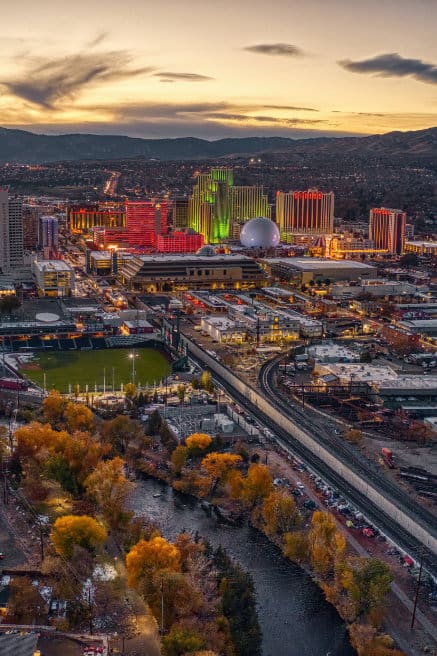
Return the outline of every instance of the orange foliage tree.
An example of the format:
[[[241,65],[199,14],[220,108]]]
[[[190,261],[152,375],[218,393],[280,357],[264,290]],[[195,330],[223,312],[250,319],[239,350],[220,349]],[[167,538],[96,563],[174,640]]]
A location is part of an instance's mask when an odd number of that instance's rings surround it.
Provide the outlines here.
[[[62,422],[65,409],[67,404],[67,400],[56,390],[52,390],[49,394],[43,401],[43,413],[44,419],[53,424],[56,425],[60,424]]]
[[[263,499],[269,495],[273,488],[272,479],[269,469],[264,465],[256,464],[252,464],[249,468],[247,475],[243,482],[242,499],[249,505],[254,506]]]
[[[316,572],[324,576],[333,571],[334,567],[339,560],[343,558],[345,552],[346,544],[345,538],[341,533],[337,531],[334,517],[329,513],[319,511],[315,511],[312,516],[311,527],[308,535],[310,556],[311,562]]]
[[[126,509],[126,501],[130,492],[132,491],[133,485],[124,475],[124,463],[121,458],[117,457],[111,460],[99,462],[92,473],[85,479],[84,486],[88,496],[96,502],[110,527],[115,529],[123,525],[130,516]]]
[[[128,585],[133,588],[141,586],[146,578],[151,576],[158,571],[168,571],[179,572],[181,568],[181,555],[178,548],[160,536],[156,536],[149,540],[141,540],[133,546],[126,556],[126,564]]]
[[[208,435],[204,433],[194,433],[186,438],[185,443],[189,451],[190,455],[196,455],[202,451],[204,451],[210,446],[212,442],[212,438]]]
[[[299,523],[299,516],[294,499],[290,495],[283,491],[272,491],[264,500],[262,505],[260,514],[264,529],[268,535],[281,535],[289,531]]]
[[[76,545],[91,551],[93,551],[104,543],[107,538],[107,533],[104,527],[92,517],[85,515],[66,515],[57,519],[54,524],[51,533],[51,539],[55,547],[56,551],[67,558],[71,558]]]
[[[231,470],[233,470],[242,460],[241,456],[232,454],[212,452],[204,457],[201,464],[201,468],[211,476],[213,481],[212,488],[216,487],[217,483],[224,483]]]
[[[94,425],[94,417],[92,412],[85,404],[69,402],[66,406],[64,412],[64,416],[69,428],[73,431],[84,431],[91,430]]]

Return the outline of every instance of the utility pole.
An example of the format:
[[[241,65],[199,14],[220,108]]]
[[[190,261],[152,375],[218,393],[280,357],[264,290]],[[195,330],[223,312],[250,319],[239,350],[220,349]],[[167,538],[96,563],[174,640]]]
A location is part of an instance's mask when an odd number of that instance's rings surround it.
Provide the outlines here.
[[[420,590],[421,580],[423,565],[423,553],[424,549],[422,545],[420,555],[420,561],[419,572],[416,589],[413,609],[410,629],[413,630],[414,628],[418,599]]]
[[[43,532],[43,528],[41,523],[39,524],[40,542],[40,550],[41,562],[43,562],[45,557],[44,550]]]
[[[164,635],[164,580],[162,575],[161,578],[160,586],[161,596],[161,635]]]
[[[93,635],[93,623],[92,610],[91,591],[91,582],[88,589],[88,594],[89,614],[89,629],[90,635]]]

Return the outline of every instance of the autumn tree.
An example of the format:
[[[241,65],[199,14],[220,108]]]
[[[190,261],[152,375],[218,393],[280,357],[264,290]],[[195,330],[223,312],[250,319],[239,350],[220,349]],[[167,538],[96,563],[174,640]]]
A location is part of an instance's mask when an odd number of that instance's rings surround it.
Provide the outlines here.
[[[213,452],[206,455],[203,459],[200,467],[212,477],[212,490],[219,484],[223,484],[225,482],[229,472],[241,463],[242,459],[240,455]]]
[[[346,584],[349,593],[355,605],[356,617],[368,616],[370,612],[380,607],[384,599],[390,590],[390,586],[393,578],[389,566],[381,560],[370,558],[355,558],[350,561],[351,569],[351,575]]]
[[[362,431],[358,429],[350,428],[345,434],[345,436],[346,440],[353,444],[357,445],[361,444],[363,439],[363,435]]]
[[[94,470],[87,478],[84,483],[87,494],[97,504],[109,526],[114,529],[118,528],[126,522],[130,515],[126,510],[126,503],[128,496],[132,490],[133,484],[124,476],[124,464],[121,458],[117,457],[111,460],[100,461]]]
[[[104,527],[93,518],[85,515],[66,515],[57,519],[54,524],[51,533],[51,539],[57,552],[67,558],[71,558],[76,545],[89,551],[93,551],[106,542],[107,537],[107,533]]]
[[[129,400],[133,400],[137,395],[137,388],[135,384],[133,383],[127,383],[124,387],[124,391],[125,395]]]
[[[256,464],[252,464],[249,468],[247,476],[244,480],[242,495],[244,501],[252,507],[269,495],[273,487],[271,475],[269,469],[264,465]]]
[[[195,631],[175,626],[170,631],[163,639],[162,643],[163,647],[163,656],[183,656],[190,653],[197,652],[205,647],[206,643],[204,637],[199,633]]]
[[[81,403],[68,402],[66,406],[63,415],[68,426],[73,431],[84,431],[91,430],[94,425],[94,417],[92,411],[85,405]]]
[[[173,452],[171,456],[171,461],[173,470],[176,474],[180,474],[182,469],[184,468],[187,462],[188,454],[188,448],[179,444]]]
[[[309,553],[308,537],[304,531],[295,531],[297,532],[286,533],[284,536],[284,546],[283,548],[285,557],[295,562],[307,562]]]
[[[199,454],[204,451],[210,446],[212,442],[212,438],[208,435],[204,433],[194,433],[189,436],[185,439],[185,444],[189,451],[189,454],[194,456]]]
[[[308,536],[310,558],[315,571],[319,574],[325,576],[333,570],[334,566],[339,559],[343,557],[346,546],[346,542],[344,537],[341,533],[337,531],[334,517],[329,513],[319,511],[315,511],[312,516],[311,527]]]
[[[177,395],[181,403],[183,403],[185,400],[187,390],[186,385],[182,384],[179,384],[177,387]]]
[[[62,422],[65,409],[68,401],[56,390],[52,390],[49,394],[43,401],[43,416],[46,421],[56,426]]]
[[[126,564],[128,585],[133,588],[141,588],[155,572],[170,571],[179,572],[181,568],[181,555],[177,547],[169,542],[164,538],[159,535],[148,540],[141,540],[133,546],[126,556]]]
[[[14,435],[16,445],[15,454],[21,461],[32,460],[40,463],[45,461],[49,453],[54,451],[65,440],[69,438],[68,434],[64,431],[54,431],[50,424],[44,424],[37,422],[32,422],[17,429]]]
[[[290,495],[283,491],[273,491],[264,499],[260,513],[262,522],[266,533],[271,536],[278,535],[282,535],[298,525],[300,517],[294,500]]]
[[[202,372],[199,383],[200,383],[200,387],[204,389],[209,392],[213,391],[214,387],[212,379],[212,375],[210,371],[206,370]]]
[[[8,604],[8,616],[15,622],[24,623],[26,619],[28,624],[34,623],[46,613],[46,603],[41,596],[37,586],[33,585],[29,579],[20,577],[19,579],[12,579],[10,586],[10,600]]]
[[[101,430],[101,434],[104,441],[111,445],[114,451],[121,454],[125,453],[131,443],[139,440],[144,437],[144,431],[140,423],[131,419],[125,415],[117,415],[114,419],[104,422]]]

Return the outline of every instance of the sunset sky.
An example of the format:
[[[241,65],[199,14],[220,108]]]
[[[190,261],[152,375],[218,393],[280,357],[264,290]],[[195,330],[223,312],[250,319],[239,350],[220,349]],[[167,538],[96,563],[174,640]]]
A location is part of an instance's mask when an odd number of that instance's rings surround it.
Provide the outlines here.
[[[197,136],[212,139],[228,136],[275,135],[295,137],[374,133],[425,128],[437,125],[437,0],[160,0],[38,0],[17,0],[0,5],[0,126],[50,133],[89,132],[147,137]]]

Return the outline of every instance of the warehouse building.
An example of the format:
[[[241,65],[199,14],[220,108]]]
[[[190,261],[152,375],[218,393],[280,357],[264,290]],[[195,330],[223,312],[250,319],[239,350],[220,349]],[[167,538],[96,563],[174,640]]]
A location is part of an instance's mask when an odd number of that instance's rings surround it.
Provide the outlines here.
[[[294,283],[298,285],[307,284],[313,281],[315,282],[357,280],[361,278],[375,278],[377,274],[377,270],[375,266],[369,265],[361,262],[348,260],[334,260],[318,258],[268,258],[263,260],[263,264],[271,275]]]

